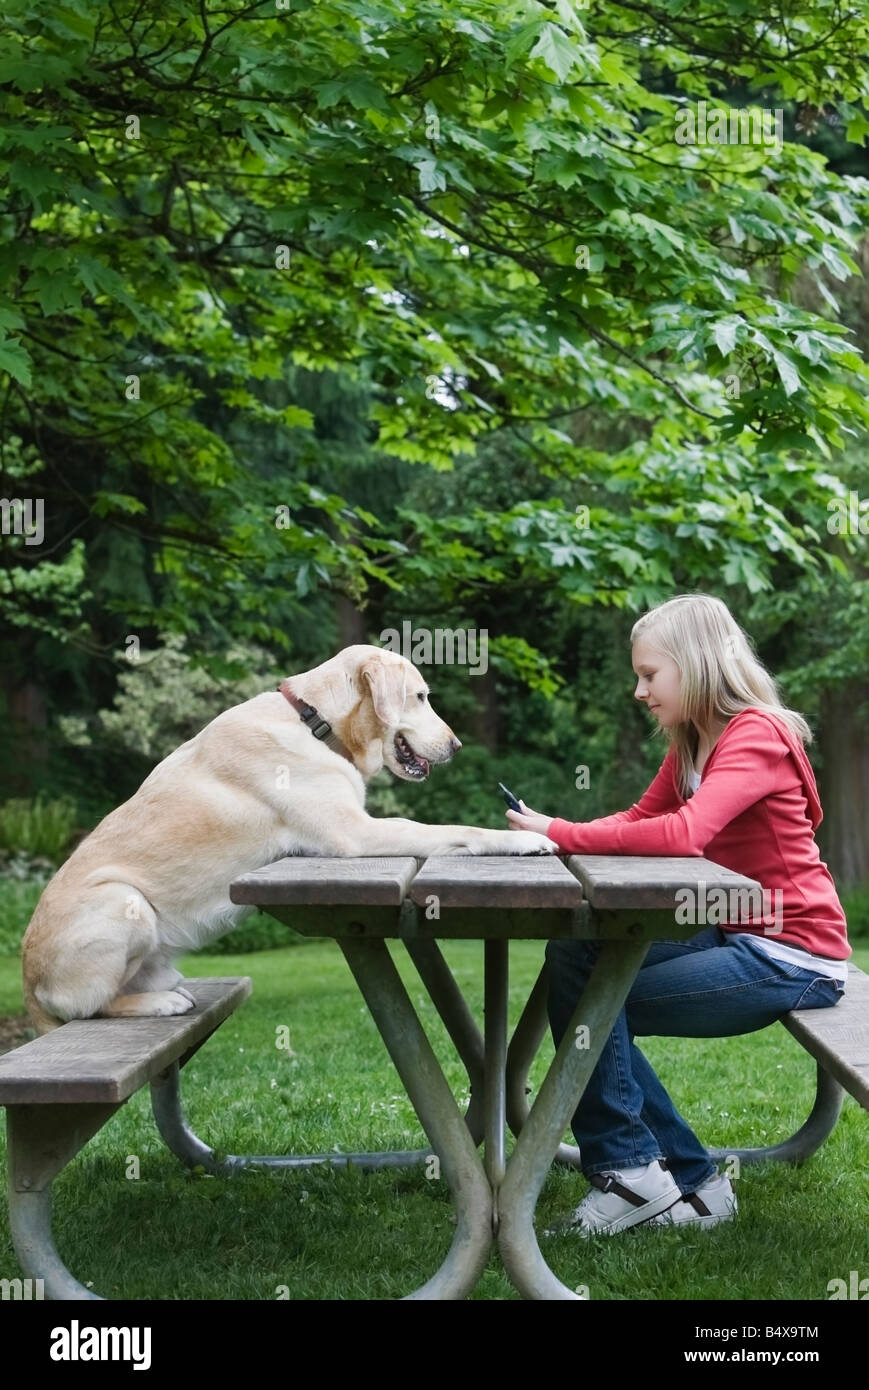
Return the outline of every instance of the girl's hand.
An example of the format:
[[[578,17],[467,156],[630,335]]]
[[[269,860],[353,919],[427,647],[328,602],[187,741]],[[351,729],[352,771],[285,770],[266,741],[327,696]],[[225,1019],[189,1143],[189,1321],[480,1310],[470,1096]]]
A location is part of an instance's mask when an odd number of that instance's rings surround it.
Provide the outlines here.
[[[527,830],[536,832],[546,836],[552,819],[527,807],[520,798],[520,804],[523,808],[522,814],[516,812],[507,808],[506,815],[512,830]]]

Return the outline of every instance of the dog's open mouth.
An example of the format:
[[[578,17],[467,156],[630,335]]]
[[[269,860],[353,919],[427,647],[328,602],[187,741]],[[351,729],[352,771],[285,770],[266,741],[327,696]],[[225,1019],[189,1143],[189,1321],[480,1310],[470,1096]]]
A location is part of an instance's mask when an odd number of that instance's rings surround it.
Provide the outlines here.
[[[404,772],[413,778],[422,779],[426,778],[430,771],[430,764],[428,760],[414,752],[404,737],[400,733],[395,736],[394,745],[395,755]]]

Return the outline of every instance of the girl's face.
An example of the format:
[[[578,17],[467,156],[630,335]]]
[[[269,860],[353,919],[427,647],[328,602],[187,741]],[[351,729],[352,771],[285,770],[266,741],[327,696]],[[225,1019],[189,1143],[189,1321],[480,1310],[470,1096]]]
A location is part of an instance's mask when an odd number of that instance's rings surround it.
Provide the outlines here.
[[[632,665],[638,679],[634,697],[644,703],[662,726],[671,727],[679,723],[680,697],[680,676],[678,667],[672,659],[656,649],[648,638],[641,636],[634,643],[632,651]]]

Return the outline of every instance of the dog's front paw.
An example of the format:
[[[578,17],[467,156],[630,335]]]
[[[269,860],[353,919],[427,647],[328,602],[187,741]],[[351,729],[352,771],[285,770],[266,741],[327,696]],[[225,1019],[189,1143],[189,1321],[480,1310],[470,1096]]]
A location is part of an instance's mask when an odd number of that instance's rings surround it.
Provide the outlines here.
[[[179,994],[190,1001],[190,1002],[195,1008],[197,1002],[192,993],[185,987],[181,985],[176,985],[172,992]]]
[[[558,844],[546,836],[533,831],[514,831],[509,833],[509,841],[514,842],[508,852],[522,855],[537,854],[551,854],[558,851]]]

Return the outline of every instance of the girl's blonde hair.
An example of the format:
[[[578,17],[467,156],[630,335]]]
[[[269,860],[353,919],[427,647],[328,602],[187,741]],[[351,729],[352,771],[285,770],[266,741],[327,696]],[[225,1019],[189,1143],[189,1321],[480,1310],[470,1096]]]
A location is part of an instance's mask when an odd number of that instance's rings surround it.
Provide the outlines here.
[[[698,745],[697,727],[710,728],[715,720],[728,720],[745,709],[756,708],[771,711],[805,744],[812,742],[812,732],[802,715],[783,706],[776,682],[754,653],[753,643],[720,599],[704,594],[682,594],[653,608],[638,619],[630,633],[631,645],[641,636],[674,661],[680,672],[680,721],[668,733],[675,750],[678,780],[683,797],[690,789],[689,777]]]

